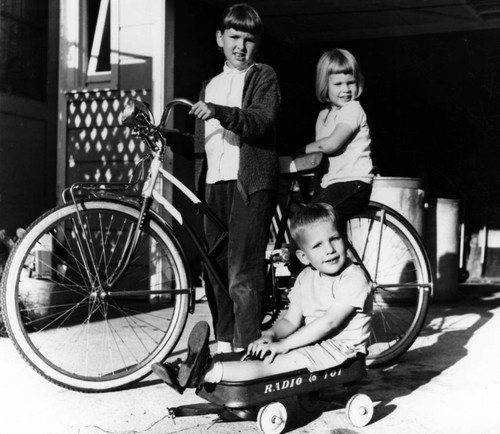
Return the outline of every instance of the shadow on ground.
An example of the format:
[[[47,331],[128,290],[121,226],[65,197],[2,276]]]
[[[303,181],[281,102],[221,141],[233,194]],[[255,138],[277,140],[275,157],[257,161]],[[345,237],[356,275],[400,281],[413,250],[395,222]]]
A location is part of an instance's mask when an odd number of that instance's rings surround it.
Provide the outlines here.
[[[370,369],[368,377],[360,383],[362,388],[374,401],[380,401],[375,413],[374,422],[383,418],[394,411],[397,407],[390,402],[395,398],[408,395],[426,384],[462,359],[467,356],[466,346],[474,334],[492,318],[492,310],[500,306],[500,286],[476,285],[471,289],[468,285],[461,288],[459,299],[451,302],[443,302],[432,304],[429,310],[426,325],[420,335],[424,343],[409,351],[400,358],[396,364],[381,368]],[[467,324],[466,328],[462,323]]]
[[[458,299],[450,302],[433,303],[430,307],[425,326],[420,335],[420,342],[406,353],[394,364],[379,368],[369,369],[367,378],[361,381],[356,389],[368,395],[376,404],[372,423],[383,419],[396,410],[397,406],[392,403],[394,399],[408,395],[427,384],[467,355],[466,346],[474,334],[492,318],[494,309],[500,307],[500,285],[463,285],[460,290]],[[304,427],[317,418],[321,413],[306,414],[297,407],[298,412],[290,411],[292,416],[287,424],[286,432]],[[358,432],[347,429],[332,430],[334,434],[348,434]],[[325,409],[328,411],[340,408],[339,406],[332,405]],[[296,404],[289,404],[293,409]]]

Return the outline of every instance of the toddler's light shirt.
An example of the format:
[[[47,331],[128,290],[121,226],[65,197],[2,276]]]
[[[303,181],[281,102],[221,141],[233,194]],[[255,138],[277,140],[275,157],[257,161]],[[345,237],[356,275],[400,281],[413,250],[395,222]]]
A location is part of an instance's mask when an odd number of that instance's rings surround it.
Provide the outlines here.
[[[360,267],[354,264],[350,264],[337,276],[327,276],[307,266],[299,275],[289,295],[290,303],[289,309],[293,309],[300,312],[306,325],[318,318],[322,317],[335,301],[340,301],[354,307],[355,311],[339,329],[334,330],[322,340],[316,343],[293,350],[303,355],[309,360],[308,370],[315,371],[325,369],[339,365],[348,358],[353,357],[358,353],[366,353],[366,347],[370,334],[370,324],[373,306],[373,298],[370,285]]]

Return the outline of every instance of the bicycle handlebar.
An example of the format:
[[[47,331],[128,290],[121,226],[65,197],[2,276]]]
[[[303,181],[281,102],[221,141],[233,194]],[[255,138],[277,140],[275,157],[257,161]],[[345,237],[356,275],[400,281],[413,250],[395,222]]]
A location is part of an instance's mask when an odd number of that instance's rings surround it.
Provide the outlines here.
[[[145,128],[152,131],[156,130],[157,131],[166,126],[172,108],[177,105],[184,105],[190,108],[193,106],[193,102],[184,98],[174,98],[165,105],[160,123],[156,127],[154,124],[154,117],[148,105],[142,101],[136,100],[131,100],[126,104],[122,114],[122,124],[131,128]]]
[[[165,127],[165,126],[168,121],[169,116],[172,108],[176,105],[184,105],[189,107],[190,109],[194,104],[194,103],[188,99],[184,98],[174,98],[166,104],[163,112],[161,120],[158,126],[160,128]]]
[[[156,151],[163,148],[166,144],[165,137],[165,133],[168,132],[166,125],[173,107],[177,105],[183,105],[190,108],[194,105],[190,100],[183,98],[174,98],[165,105],[159,125],[155,125],[153,114],[148,104],[138,100],[129,100],[125,105],[121,118],[122,124],[130,128],[134,134],[138,136],[149,145],[150,149]],[[160,148],[154,144],[159,141],[163,142]]]
[[[151,149],[155,149],[154,142],[159,140],[166,146],[166,137],[169,131],[166,125],[173,107],[179,105],[183,105],[191,108],[195,104],[187,98],[175,98],[166,103],[164,108],[161,119],[158,125],[154,125],[154,117],[148,105],[142,101],[136,100],[129,101],[126,105],[122,115],[122,123],[130,128],[145,141],[149,145]],[[280,157],[280,174],[292,173],[307,172],[318,167],[323,157],[323,153],[319,152],[302,155],[296,158],[288,157]]]

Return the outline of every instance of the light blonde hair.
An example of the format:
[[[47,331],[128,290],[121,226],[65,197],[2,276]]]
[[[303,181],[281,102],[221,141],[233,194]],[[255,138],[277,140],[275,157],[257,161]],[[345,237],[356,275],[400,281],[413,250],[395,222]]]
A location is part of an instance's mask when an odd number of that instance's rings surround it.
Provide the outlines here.
[[[355,57],[348,51],[344,49],[336,48],[335,49],[325,52],[318,61],[316,71],[316,95],[319,101],[325,103],[329,103],[328,90],[328,79],[331,74],[352,74],[358,86],[358,94],[354,97],[358,98],[362,93],[364,86],[364,79],[358,63]]]
[[[301,236],[305,230],[314,224],[320,222],[331,222],[340,232],[341,226],[339,223],[339,216],[335,209],[331,205],[321,202],[309,204],[304,207],[299,209],[292,217],[290,221],[290,233],[292,237],[299,246],[301,243]]]

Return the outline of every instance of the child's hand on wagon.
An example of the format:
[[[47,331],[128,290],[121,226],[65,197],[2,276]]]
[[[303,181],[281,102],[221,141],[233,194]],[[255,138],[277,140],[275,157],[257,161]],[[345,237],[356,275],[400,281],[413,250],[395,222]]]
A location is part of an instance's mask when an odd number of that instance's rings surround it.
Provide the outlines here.
[[[249,355],[265,361],[267,363],[272,363],[275,358],[277,354],[283,354],[287,353],[290,349],[285,343],[284,341],[280,341],[274,342],[268,337],[262,337],[249,345],[245,356]]]

